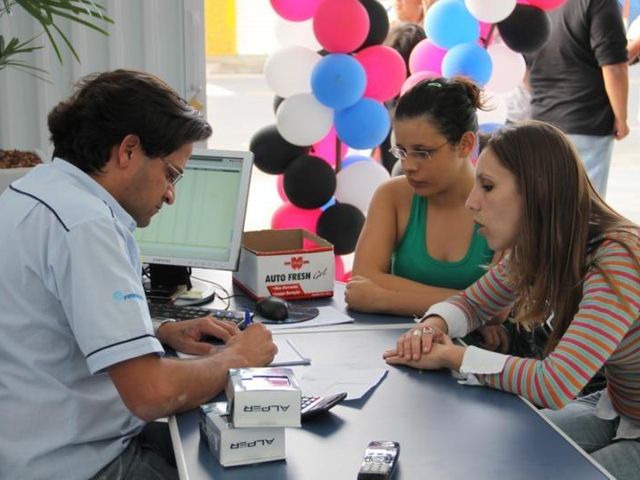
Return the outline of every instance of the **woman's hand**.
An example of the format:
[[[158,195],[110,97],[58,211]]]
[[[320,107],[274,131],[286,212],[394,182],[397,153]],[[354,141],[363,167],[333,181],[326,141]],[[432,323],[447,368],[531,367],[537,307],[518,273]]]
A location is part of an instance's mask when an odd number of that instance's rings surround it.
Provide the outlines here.
[[[378,303],[385,293],[384,289],[367,277],[356,275],[350,279],[345,288],[345,301],[349,308],[363,312],[375,312],[379,311],[379,307]]]
[[[478,333],[482,336],[483,340],[481,347],[488,350],[495,351],[499,351],[506,354],[509,350],[510,344],[510,338],[506,329],[500,324],[498,325],[485,325],[477,329]]]
[[[397,365],[405,365],[413,368],[433,370],[437,369],[448,368],[459,370],[464,355],[465,347],[455,345],[447,335],[441,334],[438,342],[432,342],[429,352],[423,354],[417,359],[399,355],[396,349],[388,350],[383,353],[383,357],[388,364]]]
[[[447,336],[443,329],[446,328],[446,323],[439,317],[433,316],[418,324],[405,333],[398,339],[395,351],[396,351],[398,356],[404,357],[406,359],[418,360],[422,355],[430,352],[434,343],[439,343],[452,342]]]
[[[165,323],[159,327],[156,333],[157,338],[162,343],[180,352],[198,355],[206,355],[214,352],[218,349],[209,343],[202,341],[207,337],[215,337],[227,343],[231,338],[239,333],[239,330],[235,323],[225,320],[220,320],[209,316],[200,318],[170,323]]]

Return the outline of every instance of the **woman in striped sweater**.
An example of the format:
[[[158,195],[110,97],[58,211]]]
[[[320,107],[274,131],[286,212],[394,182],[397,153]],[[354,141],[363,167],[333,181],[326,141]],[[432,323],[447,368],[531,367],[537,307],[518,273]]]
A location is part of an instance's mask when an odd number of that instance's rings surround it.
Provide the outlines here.
[[[462,293],[431,307],[418,325],[402,336],[394,349],[383,352],[387,362],[425,369],[450,368],[471,374],[484,385],[521,395],[545,409],[544,414],[619,479],[637,478],[640,462],[640,229],[610,208],[598,195],[590,183],[580,160],[572,145],[558,129],[540,122],[526,122],[500,131],[492,137],[477,163],[475,186],[466,202],[491,249],[509,251],[503,260]],[[449,337],[461,337],[482,325],[497,312],[508,306],[514,307],[516,323],[522,328],[533,327],[547,322],[553,327],[543,359],[521,358],[453,344]],[[603,365],[608,387],[589,396],[576,399],[577,395]]]

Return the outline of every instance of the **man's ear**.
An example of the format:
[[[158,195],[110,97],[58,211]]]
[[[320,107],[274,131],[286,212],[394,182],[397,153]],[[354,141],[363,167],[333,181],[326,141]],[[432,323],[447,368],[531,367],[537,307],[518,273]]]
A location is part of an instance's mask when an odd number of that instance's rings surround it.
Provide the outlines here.
[[[140,147],[141,144],[138,135],[128,134],[123,139],[117,147],[117,152],[118,162],[119,166],[124,167],[128,166],[132,160],[136,152]]]
[[[467,130],[462,136],[458,144],[460,151],[461,155],[466,157],[471,155],[475,146],[475,145],[478,140],[477,135],[473,132]]]

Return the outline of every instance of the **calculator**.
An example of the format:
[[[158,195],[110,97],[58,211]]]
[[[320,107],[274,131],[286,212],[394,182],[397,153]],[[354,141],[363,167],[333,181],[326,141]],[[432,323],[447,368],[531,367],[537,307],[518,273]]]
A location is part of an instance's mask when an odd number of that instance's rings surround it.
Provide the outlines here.
[[[301,401],[301,415],[302,421],[320,414],[326,412],[339,403],[347,397],[347,392],[341,392],[336,394],[327,396],[302,396]]]

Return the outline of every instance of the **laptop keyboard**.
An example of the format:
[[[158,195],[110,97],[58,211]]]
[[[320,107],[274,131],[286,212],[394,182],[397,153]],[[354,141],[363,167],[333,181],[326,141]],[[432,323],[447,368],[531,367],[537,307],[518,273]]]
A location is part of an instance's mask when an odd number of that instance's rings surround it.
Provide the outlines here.
[[[249,311],[225,310],[188,306],[179,306],[171,304],[165,304],[148,302],[149,311],[152,318],[161,319],[171,318],[177,320],[185,320],[212,315],[213,317],[234,322],[239,326],[244,324],[247,315],[251,318],[253,314]]]

